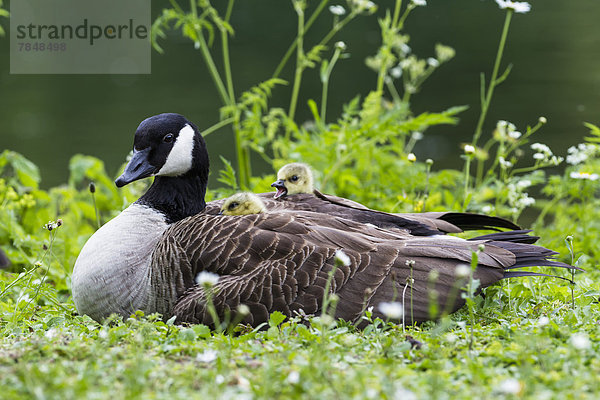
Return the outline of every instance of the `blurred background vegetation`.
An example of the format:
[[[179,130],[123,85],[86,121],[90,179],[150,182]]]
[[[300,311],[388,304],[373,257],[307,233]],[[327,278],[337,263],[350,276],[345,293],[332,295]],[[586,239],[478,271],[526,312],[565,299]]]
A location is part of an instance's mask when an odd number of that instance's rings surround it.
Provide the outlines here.
[[[22,153],[41,168],[42,187],[50,187],[65,182],[69,176],[68,161],[71,155],[81,153],[95,156],[105,161],[109,175],[115,175],[132,144],[132,135],[139,122],[145,117],[162,112],[180,112],[205,129],[218,121],[220,104],[216,90],[199,52],[178,32],[170,31],[164,55],[152,52],[152,75],[9,75],[9,37],[0,38],[0,135],[0,149],[10,149]],[[521,127],[535,124],[538,116],[546,116],[549,122],[533,139],[548,144],[556,154],[565,155],[567,147],[579,142],[588,131],[581,122],[597,123],[600,104],[600,54],[597,50],[600,39],[600,27],[597,23],[600,2],[587,1],[532,0],[532,13],[514,15],[503,63],[515,65],[510,77],[496,92],[483,134],[489,137],[498,119],[507,119]],[[435,159],[434,171],[445,167],[462,168],[460,143],[469,141],[478,116],[479,72],[491,70],[504,15],[493,1],[463,0],[429,0],[427,7],[415,10],[407,21],[405,32],[410,34],[412,50],[423,58],[434,54],[434,45],[439,41],[456,49],[456,57],[438,69],[411,100],[411,109],[416,114],[427,111],[441,111],[455,105],[470,105],[469,109],[459,115],[460,124],[435,126],[429,129],[414,150],[419,159]],[[238,94],[269,77],[296,34],[296,15],[290,2],[273,0],[237,1],[231,21],[235,34],[230,44],[235,85]],[[330,84],[328,119],[338,118],[344,105],[357,94],[366,95],[378,77],[363,63],[366,57],[374,54],[382,41],[376,18],[356,18],[332,40],[344,40],[352,58],[338,62]],[[234,162],[235,152],[232,130],[226,126],[221,133],[207,136],[213,168],[211,185],[218,185],[215,172],[222,167],[219,154]],[[306,104],[308,98],[320,99],[321,85],[318,68],[305,71],[296,122],[313,119]],[[331,15],[326,11],[308,34],[307,41],[319,39],[331,26]],[[276,87],[270,105],[287,107],[291,90],[289,85]],[[165,0],[153,0],[152,5],[153,20],[169,2]],[[254,173],[272,172],[271,167],[256,157]],[[385,9],[393,7],[393,0],[379,1],[378,17],[382,17]],[[289,64],[281,78],[292,81],[293,62]],[[213,5],[223,13],[226,2],[215,1]],[[8,29],[8,19],[2,19],[0,23]],[[215,42],[215,54],[221,54]]]

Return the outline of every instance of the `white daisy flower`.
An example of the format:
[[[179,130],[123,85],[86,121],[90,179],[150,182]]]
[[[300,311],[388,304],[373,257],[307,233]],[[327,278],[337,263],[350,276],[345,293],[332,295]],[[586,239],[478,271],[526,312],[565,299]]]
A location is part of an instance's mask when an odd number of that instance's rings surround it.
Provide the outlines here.
[[[464,150],[465,154],[474,154],[475,152],[475,147],[467,144],[467,145],[464,146]]]
[[[507,394],[511,394],[515,395],[519,393],[520,392],[522,387],[520,382],[517,379],[513,378],[507,378],[499,384],[498,389],[499,392]]]
[[[335,255],[335,260],[336,264],[346,266],[350,266],[351,262],[351,260],[349,256],[342,250],[336,250]]]
[[[217,359],[217,351],[209,349],[210,350],[206,350],[202,353],[197,354],[196,359],[199,362],[205,363],[209,363]]]
[[[588,349],[591,347],[591,342],[587,334],[585,333],[576,333],[571,336],[570,341],[573,347],[579,350],[583,350]]]
[[[507,0],[496,0],[496,2],[502,10],[503,9],[513,9],[515,12],[520,13],[526,13],[530,11],[531,10],[531,6],[529,3],[525,2],[518,2]]]
[[[201,271],[196,277],[196,283],[199,285],[207,287],[211,287],[217,284],[219,279],[219,275],[206,271]]]
[[[595,173],[583,172],[570,172],[570,177],[574,179],[578,179],[594,181],[598,180],[599,176],[599,175]]]
[[[456,266],[455,271],[455,276],[459,278],[464,278],[469,276],[470,275],[471,267],[465,264],[460,264]]]
[[[381,302],[378,306],[379,311],[383,314],[388,318],[395,319],[401,319],[404,313],[402,303],[398,302]]]
[[[330,7],[329,5],[329,10],[332,14],[337,16],[341,16],[346,14],[346,11],[344,7],[340,5],[331,5]]]

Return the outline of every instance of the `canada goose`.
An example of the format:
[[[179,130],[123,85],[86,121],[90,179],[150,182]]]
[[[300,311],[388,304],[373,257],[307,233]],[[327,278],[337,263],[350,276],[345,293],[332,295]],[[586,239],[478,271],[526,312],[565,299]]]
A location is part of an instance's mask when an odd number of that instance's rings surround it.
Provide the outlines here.
[[[230,217],[203,213],[209,163],[205,143],[196,126],[179,114],[160,114],[144,120],[135,131],[133,156],[115,183],[119,187],[146,177],[155,176],[154,182],[144,195],[92,235],[81,251],[72,273],[72,294],[78,312],[99,321],[113,313],[126,316],[137,310],[161,313],[165,319],[175,315],[178,323],[213,323],[206,309],[204,287],[195,283],[195,277],[203,270],[220,276],[212,291],[212,301],[220,314],[244,304],[251,310],[243,321],[255,325],[265,322],[272,311],[279,311],[289,316],[302,309],[307,315],[320,312],[325,288],[338,295],[335,317],[357,322],[365,307],[374,306],[374,317],[383,317],[377,307],[379,303],[398,299],[412,270],[413,308],[414,322],[430,319],[428,290],[433,285],[437,291],[440,308],[455,311],[463,304],[463,299],[449,299],[457,281],[456,267],[464,263],[470,263],[472,251],[484,244],[474,276],[484,288],[503,278],[536,274],[518,268],[533,266],[573,267],[550,259],[557,253],[538,246],[508,241],[483,240],[471,242],[458,238],[440,235],[420,237],[398,230],[387,230],[327,214],[295,210],[291,212],[267,211],[262,213]],[[347,255],[336,269],[336,256],[340,250]],[[431,271],[437,271],[437,279],[432,285],[429,281]],[[331,271],[332,281],[326,284]]]
[[[426,235],[444,233],[457,233],[467,230],[492,229],[502,228],[514,230],[522,229],[517,225],[502,218],[470,213],[447,212],[401,213],[392,214],[370,209],[363,205],[351,200],[330,195],[326,195],[315,189],[313,183],[313,175],[310,167],[303,163],[289,163],[280,168],[277,174],[277,179],[271,186],[277,188],[274,198],[288,200],[287,207],[294,208],[294,203],[300,203],[312,211],[324,212],[365,223],[369,222],[383,228],[403,227],[418,235]],[[412,228],[406,221],[429,228],[429,232]],[[310,196],[301,196],[306,194]]]
[[[265,204],[256,194],[247,192],[241,192],[233,195],[226,199],[221,207],[221,213],[224,215],[244,215],[261,213],[265,211]]]

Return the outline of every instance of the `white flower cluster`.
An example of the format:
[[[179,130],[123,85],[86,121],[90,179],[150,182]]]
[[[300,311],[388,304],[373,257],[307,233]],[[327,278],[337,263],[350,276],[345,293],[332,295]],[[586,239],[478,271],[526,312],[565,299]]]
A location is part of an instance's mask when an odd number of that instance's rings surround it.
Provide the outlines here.
[[[581,172],[571,172],[569,176],[573,179],[577,179],[594,181],[598,180],[599,176],[597,173]]]
[[[510,138],[516,140],[522,136],[521,132],[517,131],[515,125],[510,122],[503,120],[499,120],[496,126],[496,130],[501,139],[505,140],[506,138]]]
[[[440,63],[436,58],[430,57],[427,60],[427,64],[432,67],[435,68],[439,66],[440,64]]]
[[[585,350],[590,348],[591,346],[591,342],[588,335],[587,334],[582,332],[578,332],[573,334],[570,339],[571,345],[575,348],[579,350]]]
[[[516,215],[520,214],[521,211],[527,207],[535,204],[535,199],[529,196],[527,192],[524,192],[524,190],[532,185],[532,182],[528,180],[522,180],[515,183],[511,183],[507,185],[508,191],[508,202],[511,207],[511,212]]]
[[[507,169],[513,166],[513,163],[505,159],[504,157],[500,156],[498,159],[500,165],[502,169]]]
[[[206,287],[211,287],[217,284],[219,279],[219,275],[206,271],[201,271],[196,277],[196,283],[199,285]]]
[[[378,306],[379,310],[383,314],[388,318],[395,319],[401,319],[404,313],[403,304],[399,302],[381,302]]]
[[[346,46],[345,42],[341,41],[339,41],[335,43],[335,48],[341,51],[342,51],[346,50],[347,46]]]
[[[337,16],[341,16],[346,14],[346,11],[344,7],[340,5],[331,5],[330,7],[329,5],[329,10],[332,14]]]
[[[471,267],[469,265],[463,264],[458,264],[455,269],[455,273],[456,277],[460,278],[464,278],[469,276],[471,271]]]
[[[584,162],[589,158],[594,156],[598,149],[597,145],[581,143],[576,146],[572,146],[567,150],[568,154],[566,158],[566,162],[572,165],[576,165],[580,164]]]
[[[352,0],[352,5],[357,8],[359,12],[363,12],[365,11],[369,13],[373,13],[375,12],[377,8],[376,4],[371,1],[367,0]]]
[[[565,159],[562,157],[553,155],[552,151],[547,145],[540,143],[533,143],[530,148],[536,151],[533,156],[534,160],[536,160],[536,164],[558,165]]]
[[[520,393],[522,389],[522,385],[521,384],[517,379],[513,378],[507,378],[500,383],[498,387],[498,391],[505,394],[516,395]]]
[[[426,0],[411,0],[411,3],[416,6],[426,6],[427,4]]]
[[[525,2],[518,2],[507,0],[496,0],[496,2],[501,9],[511,9],[518,13],[526,13],[530,11],[531,10],[531,6],[529,3]]]
[[[335,263],[339,266],[350,266],[351,262],[351,260],[349,256],[342,250],[338,249],[335,253]]]

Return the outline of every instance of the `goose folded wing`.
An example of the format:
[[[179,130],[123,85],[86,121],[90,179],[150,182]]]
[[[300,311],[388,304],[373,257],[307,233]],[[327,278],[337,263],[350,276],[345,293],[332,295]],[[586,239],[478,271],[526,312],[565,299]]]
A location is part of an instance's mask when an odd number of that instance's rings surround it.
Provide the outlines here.
[[[335,317],[356,321],[366,307],[385,301],[397,300],[405,286],[411,272],[409,261],[413,261],[413,312],[415,321],[429,320],[429,274],[433,269],[439,272],[434,286],[438,294],[439,308],[448,308],[451,312],[461,305],[460,300],[447,301],[457,282],[455,270],[459,263],[469,263],[472,252],[479,243],[441,236],[426,238],[416,238],[367,226],[343,219],[314,213],[298,212],[254,215],[233,218],[203,215],[194,216],[179,228],[175,226],[166,234],[174,245],[186,252],[182,268],[173,259],[167,268],[178,270],[179,281],[185,284],[177,290],[177,301],[173,311],[180,322],[213,323],[206,309],[206,296],[203,288],[191,283],[199,271],[210,271],[220,275],[220,280],[214,288],[212,300],[221,317],[228,310],[233,311],[241,304],[247,305],[251,312],[244,320],[254,325],[265,322],[272,311],[280,311],[289,316],[301,309],[306,313],[320,313],[329,274],[334,269],[329,290],[339,296]],[[486,286],[502,278],[506,267],[514,263],[514,253],[489,244],[480,256],[480,266],[475,275]],[[341,249],[350,257],[350,264],[336,267],[335,252]]]

